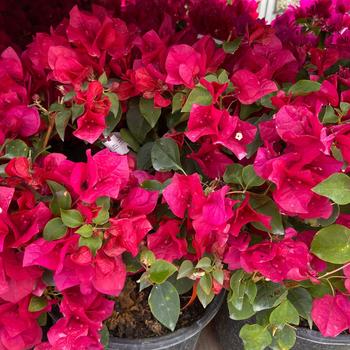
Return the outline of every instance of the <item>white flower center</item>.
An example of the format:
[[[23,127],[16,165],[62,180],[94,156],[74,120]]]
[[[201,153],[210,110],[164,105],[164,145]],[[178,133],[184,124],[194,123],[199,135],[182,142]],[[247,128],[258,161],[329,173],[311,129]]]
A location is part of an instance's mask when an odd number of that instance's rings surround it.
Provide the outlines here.
[[[235,139],[239,141],[243,139],[243,134],[241,132],[237,132],[235,136]]]

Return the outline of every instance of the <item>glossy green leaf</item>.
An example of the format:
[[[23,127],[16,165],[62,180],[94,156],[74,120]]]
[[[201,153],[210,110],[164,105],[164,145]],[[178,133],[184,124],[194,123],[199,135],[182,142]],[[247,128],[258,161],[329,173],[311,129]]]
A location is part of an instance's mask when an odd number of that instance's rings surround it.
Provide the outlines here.
[[[207,106],[211,104],[212,102],[212,97],[208,90],[201,86],[197,86],[192,90],[191,91],[181,111],[184,112],[190,112],[192,108],[193,104],[199,104],[197,105]]]
[[[141,147],[137,153],[137,169],[146,170],[148,170],[152,168],[151,150],[152,150],[154,142],[147,142]]]
[[[67,210],[71,208],[72,202],[71,196],[67,189],[63,186],[53,181],[47,180],[47,183],[53,195],[53,198],[50,203],[50,208],[51,210],[54,215],[60,215],[60,209],[62,209]]]
[[[48,241],[56,240],[61,238],[65,236],[67,232],[68,228],[64,225],[61,219],[61,218],[56,217],[58,218],[54,218],[47,222],[47,223],[44,228],[43,233],[43,238]]]
[[[208,295],[203,289],[199,283],[197,286],[197,296],[200,302],[205,309],[210,303],[211,303],[215,296],[214,291],[213,293],[212,289]]]
[[[272,350],[287,350],[292,349],[295,344],[296,340],[296,332],[293,328],[289,326],[286,326],[281,329],[278,329],[275,334],[273,338],[273,341],[270,347],[271,347]]]
[[[244,167],[242,171],[242,178],[246,188],[256,187],[262,185],[265,181],[265,180],[259,177],[255,172],[253,165],[248,165]]]
[[[186,97],[183,93],[179,92],[175,94],[172,101],[172,112],[173,114],[178,111],[182,109],[183,106],[186,99]]]
[[[312,320],[311,316],[312,302],[313,301],[311,296],[309,292],[304,288],[293,288],[289,290],[288,295],[288,299],[293,305],[297,310],[300,316],[306,320],[308,321],[310,328],[312,328]]]
[[[153,168],[158,171],[162,171],[179,170],[183,171],[181,167],[179,147],[174,140],[167,138],[161,138],[156,141],[153,146],[151,152],[151,156]]]
[[[311,246],[311,250],[313,254],[314,254],[322,260],[332,263],[337,264],[342,264],[346,263],[350,261],[350,229],[342,225],[336,224],[323,228],[316,233],[312,242]]]
[[[140,146],[138,142],[132,134],[127,129],[123,128],[120,131],[120,136],[130,147],[133,151],[138,152],[138,151],[140,148]]]
[[[74,228],[81,226],[84,222],[84,220],[80,212],[79,211],[74,209],[68,210],[61,209],[61,217],[63,222],[67,227]]]
[[[66,128],[71,117],[71,111],[69,110],[64,110],[59,112],[58,112],[55,117],[55,124],[56,130],[58,134],[62,141],[64,141],[65,131]]]
[[[234,164],[227,166],[226,170],[224,174],[223,179],[227,184],[241,184],[239,185],[243,186],[243,181],[242,176],[243,166],[237,163],[238,164]]]
[[[239,309],[236,306],[236,304],[232,298],[231,293],[229,293],[227,303],[229,313],[229,317],[234,320],[245,320],[251,317],[255,314],[255,312],[251,303],[247,295],[243,295],[242,301]]]
[[[115,93],[109,92],[104,94],[107,96],[111,103],[111,108],[110,110],[115,119],[117,119],[119,123],[121,116],[121,109],[119,100],[118,96]]]
[[[141,114],[147,121],[152,128],[154,128],[158,121],[161,114],[161,108],[158,108],[154,107],[154,101],[153,99],[149,99],[141,98],[139,103],[139,107]]]
[[[130,103],[129,108],[127,112],[126,119],[128,128],[133,137],[140,143],[142,144],[146,137],[148,133],[152,128],[150,124],[147,121],[141,114],[139,107],[136,103]]]
[[[5,151],[5,155],[1,158],[13,159],[11,158],[22,157],[28,157],[29,152],[29,148],[25,142],[21,140],[17,139],[10,141],[6,143]]]
[[[81,236],[79,239],[79,247],[83,246],[87,246],[94,255],[96,254],[97,250],[101,248],[103,242],[100,236],[92,237],[90,237],[86,238]]]
[[[319,91],[322,85],[318,82],[309,80],[299,80],[293,85],[289,88],[288,93],[292,94],[295,96],[302,96],[306,95],[310,93]]]
[[[199,285],[205,294],[210,295],[210,294],[212,290],[212,278],[210,274],[206,273],[201,277],[199,281]]]
[[[331,199],[331,200],[340,205],[345,205],[350,203],[350,177],[343,173],[335,173],[320,183],[312,189],[313,192]]]
[[[269,332],[266,328],[256,324],[251,325],[247,324],[241,328],[239,335],[243,341],[245,350],[263,350],[271,344],[272,338]]]
[[[267,283],[262,283],[258,285],[258,289],[256,297],[253,304],[253,308],[256,312],[278,306],[281,302],[287,298],[288,291],[284,286],[279,284],[270,282],[265,282]]]
[[[77,230],[74,232],[85,238],[87,238],[91,237],[93,233],[93,229],[92,225],[88,224],[82,226]]]
[[[224,49],[225,53],[232,54],[234,54],[240,46],[242,39],[239,37],[232,41],[224,42],[223,47],[223,51]]]
[[[189,260],[184,260],[181,264],[179,268],[177,278],[180,279],[186,277],[188,277],[192,275],[194,271],[194,267],[192,262]]]
[[[274,309],[270,315],[270,323],[274,325],[280,325],[291,324],[298,325],[299,323],[299,314],[297,310],[289,300],[284,300],[281,304]]]
[[[148,301],[151,311],[154,317],[163,325],[172,331],[174,331],[177,322],[180,314],[180,300],[179,295],[176,289],[172,284],[168,282],[164,282],[163,284],[155,285],[152,289],[149,296]]]
[[[32,296],[29,303],[28,310],[30,312],[37,312],[42,310],[46,307],[48,303],[46,298],[44,297]]]
[[[109,220],[109,211],[107,209],[103,208],[102,207],[99,211],[97,216],[92,220],[93,222],[94,223],[98,225],[102,225],[108,222]]]
[[[152,264],[150,269],[149,270],[150,275],[150,279],[153,283],[162,284],[169,277],[177,271],[176,267],[172,264],[165,260],[159,259]]]
[[[272,233],[278,235],[284,235],[284,227],[282,221],[282,217],[278,208],[272,199],[268,196],[250,196],[250,203],[253,209],[258,212],[271,217],[271,223]],[[252,223],[254,227],[267,232],[267,228],[261,223]]]

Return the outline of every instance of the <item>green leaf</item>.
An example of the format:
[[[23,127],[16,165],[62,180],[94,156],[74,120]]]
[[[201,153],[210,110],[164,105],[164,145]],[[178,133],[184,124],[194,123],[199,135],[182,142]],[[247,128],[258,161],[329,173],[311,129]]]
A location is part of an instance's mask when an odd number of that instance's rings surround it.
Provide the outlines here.
[[[60,209],[66,209],[64,210],[70,209],[72,202],[71,196],[70,194],[65,187],[53,181],[47,180],[47,183],[53,195],[53,198],[50,203],[50,208],[54,215],[60,215]]]
[[[193,289],[194,283],[196,281],[190,280],[192,279],[186,278],[176,279],[175,275],[172,275],[168,280],[177,290],[180,296],[181,295],[187,293],[191,290]]]
[[[215,295],[213,291],[211,290],[209,294],[208,294],[205,292],[200,284],[198,284],[197,287],[197,296],[203,307],[206,308],[211,302],[214,299]]]
[[[195,269],[201,269],[205,271],[211,271],[212,267],[212,263],[210,258],[208,257],[202,257],[198,262],[195,267],[197,268]]]
[[[25,142],[21,140],[17,139],[16,140],[12,140],[7,143],[5,149],[5,155],[1,158],[5,158],[10,159],[18,157],[28,157],[29,152],[29,148]]]
[[[103,242],[100,236],[92,237],[90,237],[86,238],[81,236],[79,239],[79,247],[83,246],[87,246],[94,255],[96,254],[97,250],[101,248]]]
[[[120,120],[120,117],[119,119],[114,117],[114,115],[110,112],[107,116],[105,120],[106,122],[106,127],[104,131],[103,132],[104,137],[107,137],[111,135],[111,134],[114,130],[118,124]]]
[[[270,197],[266,196],[250,196],[250,203],[253,209],[259,213],[270,216],[272,218],[271,223],[272,233],[278,235],[284,235],[284,227],[282,221],[282,217],[279,210],[274,202]],[[261,230],[265,231],[268,229],[261,223],[252,223],[253,226]]]
[[[163,284],[153,286],[148,299],[148,303],[151,311],[154,317],[163,325],[172,331],[174,331],[180,314],[180,300],[179,295],[176,289],[172,284],[168,282],[164,282]]]
[[[288,295],[288,299],[294,306],[296,308],[298,312],[301,317],[308,321],[311,330],[312,326],[311,310],[312,308],[312,298],[309,292],[304,288],[293,288],[289,290]]]
[[[156,259],[154,253],[146,248],[144,248],[141,250],[140,257],[140,262],[145,265],[148,266],[150,266],[156,262]]]
[[[154,128],[158,121],[161,114],[161,108],[158,108],[154,107],[154,100],[152,99],[146,99],[141,97],[139,104],[139,108],[142,115],[147,121],[152,128]]]
[[[255,314],[255,311],[254,311],[251,303],[247,295],[243,295],[243,298],[241,303],[240,308],[237,308],[235,303],[233,299],[232,300],[231,291],[228,296],[227,303],[229,313],[229,317],[234,320],[243,320],[247,319],[251,317]]]
[[[145,180],[141,185],[142,188],[152,191],[161,191],[163,188],[163,184],[160,182],[156,180]]]
[[[109,340],[110,335],[109,332],[108,327],[105,325],[102,326],[104,327],[100,330],[100,334],[101,336],[100,341],[103,346],[105,350],[108,350]]]
[[[177,279],[180,279],[186,277],[190,277],[193,273],[194,272],[194,268],[193,263],[189,260],[184,260],[181,264],[178,271]]]
[[[63,223],[68,227],[73,228],[74,228],[81,226],[84,222],[84,220],[80,212],[79,211],[74,209],[68,210],[61,209],[61,215]]]
[[[165,260],[159,259],[151,265],[151,267],[149,270],[150,275],[150,279],[153,283],[162,284],[169,277],[177,271],[176,267],[172,264]]]
[[[73,104],[71,108],[72,122],[73,122],[80,116],[84,113],[84,105],[82,104]]]
[[[126,117],[127,125],[129,130],[132,135],[139,143],[143,143],[148,133],[152,128],[151,126],[141,114],[138,106],[134,103],[130,103],[128,111]]]
[[[109,210],[111,205],[111,201],[110,197],[104,196],[100,197],[96,200],[96,205],[99,207],[103,208],[107,210]]]
[[[201,277],[199,281],[199,285],[202,289],[205,294],[210,295],[210,294],[212,290],[212,278],[210,274],[206,273]]]
[[[262,185],[265,181],[265,180],[259,177],[255,172],[253,165],[248,165],[244,167],[242,171],[242,177],[244,182],[246,186],[246,188],[256,187]]]
[[[65,94],[63,98],[63,102],[67,102],[71,100],[75,97],[76,94],[74,90],[71,91]]]
[[[137,154],[137,169],[146,170],[148,170],[152,168],[152,164],[151,153],[152,148],[154,143],[152,142],[147,142],[140,148]]]
[[[340,109],[343,116],[346,116],[348,113],[350,109],[350,103],[346,102],[340,102]]]
[[[138,142],[127,129],[123,128],[120,131],[120,135],[123,140],[137,153],[140,148],[140,146]]]
[[[278,306],[282,301],[286,299],[288,292],[286,288],[282,285],[276,283],[268,282],[259,284],[257,294],[253,304],[253,309],[257,312],[263,310],[272,308]]]
[[[85,238],[87,238],[91,237],[93,233],[93,229],[92,225],[88,224],[82,226],[77,230],[74,232]]]
[[[142,266],[139,261],[139,256],[134,257],[128,252],[124,252],[122,256],[123,260],[124,264],[125,262],[127,272],[130,272],[134,274],[138,272],[142,269]]]
[[[229,78],[228,73],[225,69],[223,69],[220,71],[219,69],[220,73],[218,76],[218,81],[221,85],[222,84],[229,82]]]
[[[66,235],[68,229],[63,223],[61,219],[61,218],[56,217],[58,218],[54,218],[47,222],[47,223],[44,228],[43,233],[43,238],[48,241],[56,240],[61,238]]]
[[[108,78],[106,72],[104,72],[99,76],[98,81],[103,85],[107,85],[108,81]]]
[[[71,111],[69,110],[65,110],[58,112],[55,117],[55,124],[56,130],[61,140],[64,141],[65,131],[66,128],[71,117]]]
[[[46,307],[48,303],[46,298],[42,297],[34,296],[32,296],[28,307],[28,311],[31,312],[37,312],[42,310]]]
[[[302,96],[306,95],[310,93],[319,91],[322,85],[318,82],[309,80],[299,80],[299,81],[290,87],[288,91],[289,94],[293,94],[295,96]]]
[[[173,114],[181,109],[185,101],[186,97],[183,93],[179,92],[175,94],[172,101],[172,114]]]
[[[320,183],[312,189],[313,192],[331,199],[336,203],[340,205],[345,205],[350,203],[350,177],[342,173],[335,173]]]
[[[289,300],[284,300],[279,306],[274,309],[270,315],[270,323],[274,325],[280,325],[291,324],[298,325],[299,323],[299,314],[297,310]]]
[[[114,118],[118,120],[119,123],[121,116],[121,112],[120,103],[118,97],[115,93],[109,92],[108,92],[104,94],[107,96],[111,103],[111,107],[110,111],[114,117]]]
[[[330,124],[337,123],[339,120],[339,116],[335,113],[334,108],[328,105],[326,107],[325,105],[324,113],[322,119],[322,123],[325,124]]]
[[[193,104],[199,104],[197,105],[207,106],[211,104],[212,102],[212,97],[208,90],[201,86],[196,86],[190,93],[186,101],[186,102],[181,111],[184,112],[190,112]]]
[[[220,284],[223,285],[224,281],[224,273],[222,269],[217,268],[215,269],[214,269],[212,273],[212,277]]]
[[[317,232],[313,239],[311,246],[311,252],[321,259],[328,262],[336,264],[342,264],[346,263],[350,261],[350,229],[342,225],[336,224],[323,228]]]
[[[271,344],[272,338],[270,334],[267,329],[257,324],[250,325],[246,324],[241,328],[239,335],[243,341],[245,350],[263,350]]]
[[[243,181],[242,176],[243,166],[239,164],[234,164],[227,166],[227,167],[223,177],[224,182],[230,184],[240,184],[241,186],[243,185]]]
[[[273,338],[273,342],[271,346],[272,350],[287,350],[292,349],[295,344],[296,340],[296,333],[295,331],[292,327],[286,326],[281,329],[277,329],[277,330]]]
[[[239,37],[232,41],[226,42],[223,43],[223,48],[224,52],[229,54],[233,54],[236,52],[240,45],[242,40],[243,39]]]
[[[167,138],[162,138],[155,141],[151,151],[151,156],[153,168],[158,171],[181,170],[183,173],[183,169],[181,168],[180,155],[178,146],[174,140]]]
[[[98,225],[102,225],[108,222],[109,220],[109,211],[107,209],[103,208],[102,207],[99,211],[97,216],[92,220],[93,222],[94,223]]]

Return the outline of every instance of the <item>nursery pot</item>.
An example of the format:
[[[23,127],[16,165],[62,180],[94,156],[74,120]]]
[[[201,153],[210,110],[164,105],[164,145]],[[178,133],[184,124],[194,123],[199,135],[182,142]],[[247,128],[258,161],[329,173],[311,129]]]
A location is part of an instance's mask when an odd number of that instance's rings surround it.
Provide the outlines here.
[[[254,318],[242,321],[235,321],[229,318],[228,311],[226,303],[224,303],[215,318],[214,324],[222,350],[244,350],[243,343],[239,336],[240,329],[246,324],[251,324],[255,323]],[[296,334],[297,337],[296,342],[292,350],[350,350],[350,335],[340,335],[334,338],[323,337],[320,332],[308,329],[309,328],[298,328]]]
[[[164,336],[140,339],[129,339],[113,337],[110,337],[109,346],[109,350],[159,350],[163,349],[172,350],[194,350],[195,348],[201,332],[215,316],[219,310],[225,297],[225,293],[220,293],[206,309],[202,317],[198,321],[194,322],[191,326],[180,329]]]

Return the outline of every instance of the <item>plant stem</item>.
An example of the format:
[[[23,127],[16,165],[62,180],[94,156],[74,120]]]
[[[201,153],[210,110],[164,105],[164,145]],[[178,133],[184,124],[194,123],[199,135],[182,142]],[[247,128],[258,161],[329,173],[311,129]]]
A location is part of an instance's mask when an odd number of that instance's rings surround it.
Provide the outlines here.
[[[43,145],[42,149],[43,148],[45,150],[47,146],[49,141],[54,127],[55,121],[55,114],[49,114],[48,118],[49,120],[49,124],[45,137]]]
[[[338,268],[323,275],[318,278],[321,278],[319,279],[324,278],[337,272],[342,270],[343,269],[348,266],[350,266],[350,262]]]

